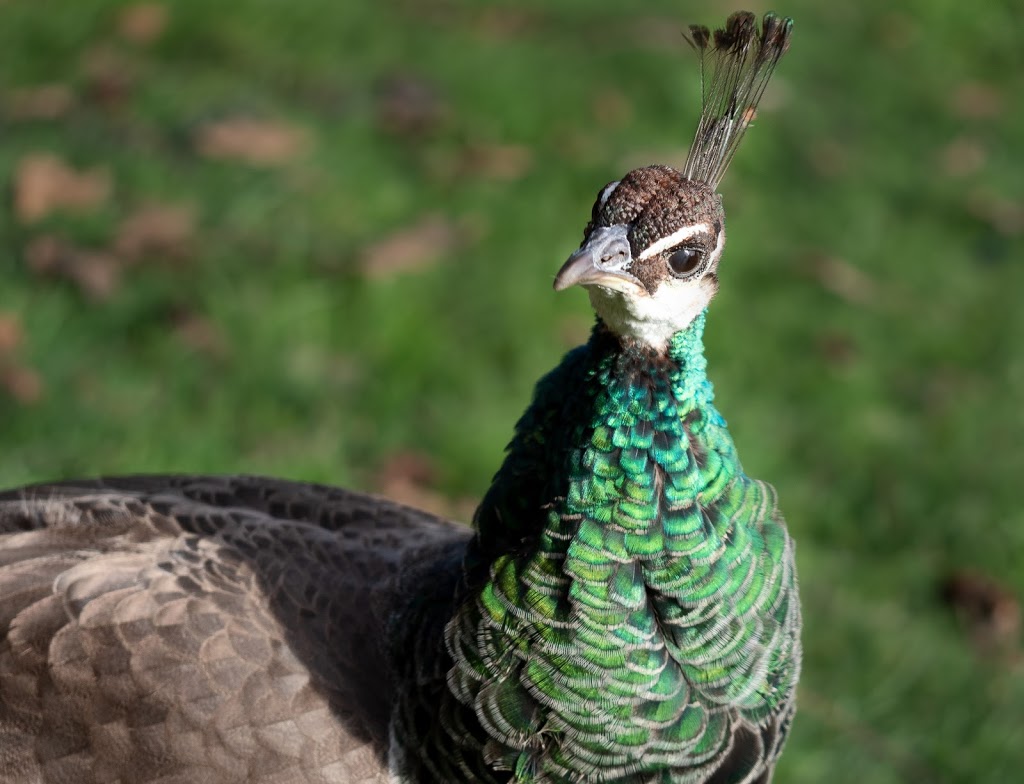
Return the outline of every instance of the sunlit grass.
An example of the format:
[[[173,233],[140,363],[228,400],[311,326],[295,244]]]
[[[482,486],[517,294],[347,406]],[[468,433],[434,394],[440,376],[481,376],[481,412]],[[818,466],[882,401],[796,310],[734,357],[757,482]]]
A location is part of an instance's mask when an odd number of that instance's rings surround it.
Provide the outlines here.
[[[618,3],[302,2],[168,3],[168,27],[150,44],[130,43],[117,31],[120,3],[77,0],[42,5],[8,0],[0,11],[0,177],[14,190],[17,165],[29,152],[52,152],[77,169],[107,166],[115,192],[91,214],[55,213],[30,226],[16,220],[9,200],[0,213],[0,310],[24,335],[0,366],[35,372],[41,395],[0,393],[0,485],[85,474],[166,471],[255,472],[381,489],[383,468],[397,452],[425,455],[438,488],[461,514],[485,488],[535,380],[586,334],[591,318],[583,295],[551,292],[553,273],[579,240],[596,190],[634,164],[682,161],[697,112],[696,65],[677,33],[687,21],[718,22],[725,6],[650,2],[641,13]],[[979,650],[937,598],[940,580],[959,568],[986,573],[1019,595],[1024,589],[1024,512],[1019,485],[1024,472],[1024,330],[1021,202],[1024,74],[1012,6],[915,2],[896,12],[880,0],[842,7],[801,1],[777,9],[797,18],[792,50],[722,189],[730,222],[722,292],[709,317],[707,346],[718,397],[749,472],[774,482],[798,544],[807,623],[803,705],[779,782],[1006,782],[1024,764],[1024,685],[1015,633],[1008,653]],[[125,270],[113,296],[94,302],[72,284],[30,271],[25,249],[42,234],[98,251],[115,245],[119,225],[139,204],[188,204],[196,226],[182,259],[145,258]],[[239,116],[284,123],[305,133],[309,145],[277,165],[264,167],[200,156],[195,138],[208,124]],[[404,272],[368,274],[366,250],[433,215],[454,233]],[[74,103],[52,120],[17,117],[10,93],[45,83],[66,85]],[[426,119],[387,119],[386,96],[410,88]],[[122,87],[95,73],[104,55],[124,66]]]

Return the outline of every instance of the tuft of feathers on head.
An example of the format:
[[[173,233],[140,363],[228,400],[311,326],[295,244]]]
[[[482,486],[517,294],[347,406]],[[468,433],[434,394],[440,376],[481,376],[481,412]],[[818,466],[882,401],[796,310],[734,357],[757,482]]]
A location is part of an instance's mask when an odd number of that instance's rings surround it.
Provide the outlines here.
[[[742,138],[756,113],[756,108],[776,66],[789,45],[793,19],[780,17],[771,13],[764,15],[760,31],[753,12],[736,12],[729,17],[724,28],[718,29],[712,34],[707,27],[691,25],[686,39],[700,54],[702,91],[702,112],[696,133],[683,171],[685,178],[705,183],[714,189],[723,177]],[[709,58],[711,62],[709,76],[707,64]]]

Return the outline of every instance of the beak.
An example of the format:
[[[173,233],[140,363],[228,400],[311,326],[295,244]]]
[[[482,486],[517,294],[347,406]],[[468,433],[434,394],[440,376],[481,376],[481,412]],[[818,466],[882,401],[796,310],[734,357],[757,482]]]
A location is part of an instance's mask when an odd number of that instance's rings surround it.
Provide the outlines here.
[[[559,292],[574,285],[597,286],[629,294],[645,293],[646,291],[640,282],[626,271],[633,262],[625,225],[595,229],[584,245],[569,257],[556,276],[553,288]]]

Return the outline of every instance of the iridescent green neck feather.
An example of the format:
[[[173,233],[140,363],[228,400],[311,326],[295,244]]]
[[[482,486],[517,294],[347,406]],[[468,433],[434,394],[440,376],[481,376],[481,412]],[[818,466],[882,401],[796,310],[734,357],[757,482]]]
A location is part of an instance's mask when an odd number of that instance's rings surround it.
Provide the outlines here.
[[[496,769],[509,771],[516,782],[740,781],[782,748],[799,667],[798,610],[792,549],[769,486],[744,475],[723,419],[714,406],[702,345],[704,313],[673,338],[667,355],[633,344],[623,344],[599,324],[590,340],[539,383],[531,406],[520,420],[506,460],[477,513],[478,541],[467,562],[467,597],[446,630],[446,642],[454,664],[447,679],[455,704],[442,710],[448,747],[457,746],[470,769],[475,755]],[[729,755],[738,733],[749,734],[764,752]],[[509,775],[479,774],[480,780],[509,781]]]

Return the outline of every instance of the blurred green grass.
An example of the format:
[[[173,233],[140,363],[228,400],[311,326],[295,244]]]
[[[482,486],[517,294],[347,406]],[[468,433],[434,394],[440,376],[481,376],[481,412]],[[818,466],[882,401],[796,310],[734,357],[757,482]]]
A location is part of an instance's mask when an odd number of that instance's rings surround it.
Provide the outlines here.
[[[0,211],[0,315],[23,336],[0,359],[8,390],[0,390],[0,486],[74,475],[162,471],[254,472],[388,490],[389,475],[409,469],[464,515],[486,486],[535,380],[586,334],[591,317],[582,294],[553,295],[551,277],[578,241],[595,192],[636,164],[683,161],[698,107],[696,63],[677,33],[689,21],[717,24],[733,7],[721,3],[481,2],[454,0],[285,4],[262,0],[166,3],[166,27],[148,44],[122,32],[125,4],[102,0],[0,1],[0,175],[11,197]],[[1019,145],[1024,136],[1024,67],[1016,4],[932,2],[825,4],[796,0],[776,10],[797,18],[793,47],[722,189],[729,217],[729,246],[707,334],[711,374],[748,471],[775,483],[799,547],[806,622],[802,706],[779,782],[1006,782],[1024,767],[1024,682],[1016,599],[1024,590],[1024,412],[1024,205]],[[182,260],[140,259],[102,301],[31,271],[28,249],[44,234],[92,250],[112,247],[124,218],[149,203],[187,204],[197,221]],[[78,169],[108,167],[113,194],[90,213],[56,212],[29,224],[13,213],[20,162],[43,151]],[[277,122],[305,133],[306,147],[273,167],[203,156],[194,143],[204,128],[235,116]],[[964,627],[937,597],[941,581],[960,572],[980,573],[1005,587],[1001,615]],[[50,119],[26,117],[13,95],[55,82],[71,101]],[[412,252],[410,271],[383,271],[408,228],[435,252]]]

